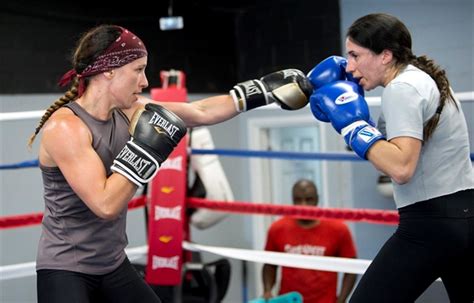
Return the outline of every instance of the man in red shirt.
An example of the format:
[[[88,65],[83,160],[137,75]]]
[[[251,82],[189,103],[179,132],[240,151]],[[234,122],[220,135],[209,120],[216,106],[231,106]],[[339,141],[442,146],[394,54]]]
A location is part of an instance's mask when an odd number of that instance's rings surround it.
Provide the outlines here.
[[[330,256],[352,258],[356,258],[356,250],[349,229],[343,222],[336,220],[321,219],[313,220],[284,217],[271,224],[268,234],[265,250],[298,254],[322,256]],[[344,303],[355,285],[356,275],[345,273],[343,277],[339,294],[337,294],[337,272],[321,271],[286,267],[282,267],[279,295],[292,291],[296,291],[302,294],[305,303]],[[301,205],[316,206],[318,202],[318,195],[316,186],[311,180],[301,179],[294,184],[292,192],[294,205]],[[264,289],[264,298],[269,299],[273,297],[272,290],[276,282],[277,265],[264,264],[262,274]]]

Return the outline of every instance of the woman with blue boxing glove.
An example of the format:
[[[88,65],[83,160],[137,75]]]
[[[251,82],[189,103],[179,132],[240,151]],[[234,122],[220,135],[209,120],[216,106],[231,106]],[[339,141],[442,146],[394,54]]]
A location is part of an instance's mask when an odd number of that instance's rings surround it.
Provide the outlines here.
[[[359,156],[370,161],[376,168],[390,177],[394,186],[394,199],[400,215],[399,228],[381,249],[358,284],[350,300],[355,303],[386,302],[414,302],[438,277],[443,281],[451,302],[474,302],[474,290],[472,286],[472,274],[474,267],[474,179],[466,121],[459,101],[454,97],[445,71],[425,56],[415,56],[412,52],[411,36],[405,25],[396,17],[386,14],[369,14],[358,19],[349,28],[346,40],[347,59],[333,56],[323,61],[307,75],[315,88],[310,100],[312,112],[319,121],[330,122]],[[367,104],[359,89],[370,90],[380,86],[384,87],[381,106],[382,111],[376,128],[372,125]]]

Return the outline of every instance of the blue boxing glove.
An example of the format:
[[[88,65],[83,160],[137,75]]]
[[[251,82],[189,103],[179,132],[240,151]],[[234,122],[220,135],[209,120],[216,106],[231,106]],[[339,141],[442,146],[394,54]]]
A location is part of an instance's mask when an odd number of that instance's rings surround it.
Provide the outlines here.
[[[341,80],[345,80],[353,82],[359,85],[359,79],[354,78],[351,73],[346,72],[347,63],[347,59],[343,57],[337,56],[330,56],[319,63],[309,72],[307,76],[309,80],[315,89],[320,88],[327,84],[337,81]],[[364,89],[358,85],[357,88],[358,94],[364,96]]]
[[[358,80],[353,77],[351,73],[346,72],[347,63],[347,59],[343,57],[339,56],[330,56],[322,61],[313,68],[307,75],[307,76],[314,88],[316,90],[328,84],[341,80],[346,80],[351,81],[358,84]],[[318,120],[325,122],[330,122],[328,117],[323,113],[313,109],[313,113]],[[358,85],[358,93],[363,96],[364,95],[364,91],[362,87]]]
[[[358,94],[357,84],[350,81],[336,81],[336,82],[328,84],[315,91],[310,98],[310,103],[313,114],[318,120],[323,113],[331,123],[336,131],[342,135],[347,143],[361,158],[366,159],[367,152],[372,145],[379,140],[384,139],[384,136],[372,124],[369,109],[364,97]]]

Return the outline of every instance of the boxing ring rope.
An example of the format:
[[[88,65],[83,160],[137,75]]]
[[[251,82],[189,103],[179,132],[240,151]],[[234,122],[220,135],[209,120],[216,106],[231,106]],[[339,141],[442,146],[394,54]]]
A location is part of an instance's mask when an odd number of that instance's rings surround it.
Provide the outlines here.
[[[262,158],[271,159],[302,160],[316,160],[339,161],[364,161],[356,155],[352,153],[346,152],[320,153],[300,152],[290,152],[270,151],[248,150],[222,149],[215,149],[211,150],[207,149],[190,149],[190,155],[209,155],[211,154],[219,156],[244,157]],[[34,167],[38,167],[39,163],[37,158],[16,163],[6,164],[0,164],[0,169],[16,169]],[[472,154],[470,158],[474,158]]]
[[[30,262],[8,265],[4,266],[0,266],[0,281],[4,280],[8,280],[27,277],[36,275],[36,262],[32,261],[34,262]],[[147,245],[131,248],[126,248],[125,250],[128,257],[132,262],[146,255],[148,249]]]
[[[263,263],[281,266],[294,267],[305,269],[309,269],[340,272],[359,274],[363,274],[372,261],[369,260],[321,256],[301,255],[288,253],[264,251],[211,246],[192,243],[184,241],[183,244],[183,248],[188,250],[212,253],[216,255],[242,260],[250,261],[258,263]]]
[[[190,155],[210,155],[238,157],[259,158],[290,160],[315,160],[338,161],[366,161],[351,152],[312,153],[308,152],[291,152],[271,151],[249,150],[223,149],[190,149]],[[38,159],[33,159],[16,163],[6,164],[0,164],[0,169],[16,169],[33,167],[37,167],[39,164]],[[474,161],[474,153],[470,154],[471,161]]]
[[[0,113],[0,121],[4,121],[19,120],[37,118],[41,117],[45,111],[43,110],[37,110],[39,111],[34,111],[12,112]],[[474,102],[474,90],[469,92],[465,92],[455,93],[455,97],[461,102]],[[366,100],[369,106],[379,106],[381,102],[381,97],[365,97]],[[272,108],[272,105],[265,107],[265,109]],[[276,105],[275,106],[276,109]]]
[[[4,216],[0,217],[0,230],[5,229],[23,227],[31,226],[40,224],[43,217],[43,212],[37,212],[35,213],[20,215]],[[142,195],[131,200],[128,205],[128,209],[133,209],[145,206],[147,199],[146,195]]]
[[[398,213],[394,211],[361,209],[356,210],[348,209],[317,208],[304,206],[282,205],[277,205],[265,203],[253,203],[237,201],[216,201],[194,198],[188,198],[186,202],[187,207],[204,208],[242,214],[281,215],[304,218],[328,218],[393,225],[398,223]],[[220,247],[197,244],[184,241],[182,245],[185,250],[206,252],[235,259],[270,264],[310,269],[363,274],[371,262],[370,260],[342,258],[334,257],[312,256],[254,250]],[[215,150],[191,149],[190,155],[200,155],[213,154],[223,156],[251,157],[296,160],[361,161],[354,153],[303,153],[264,151],[213,149]],[[40,224],[43,214],[38,212],[29,214],[0,217],[0,230],[5,229],[23,227]],[[35,262],[24,263],[0,266],[0,280],[6,280],[36,275]],[[28,119],[41,117],[45,111],[35,111],[0,113],[0,121],[7,121]],[[148,245],[138,247],[126,248],[126,253],[131,261],[137,260],[148,253]],[[18,169],[38,166],[38,160],[34,159],[11,164],[0,164],[0,169]],[[147,197],[143,195],[133,199],[129,204],[129,210],[145,206],[147,202]],[[474,91],[454,94],[460,102],[474,101]],[[372,106],[380,105],[380,97],[366,97],[368,104]],[[471,153],[471,160],[474,160],[474,153]]]
[[[303,152],[291,152],[271,151],[249,150],[221,149],[190,149],[190,155],[209,155],[211,154],[219,156],[244,157],[260,158],[290,160],[316,160],[339,161],[364,161],[353,153],[347,152],[317,153]],[[37,167],[39,164],[38,159],[31,159],[33,160],[28,160],[10,164],[0,164],[0,169],[15,169],[33,167]],[[470,156],[473,158],[474,154]]]
[[[204,199],[189,197],[186,202],[188,207],[203,208],[241,214],[254,214],[277,215],[281,215],[293,217],[310,219],[318,218],[339,219],[347,221],[364,222],[379,224],[390,224],[394,225],[398,224],[399,220],[398,212],[394,211],[367,209],[347,209],[323,208],[310,206],[292,205],[279,205],[258,203],[254,203],[235,201],[213,201]]]
[[[183,243],[183,249],[191,251],[204,252],[239,260],[244,260],[259,263],[264,263],[282,266],[294,267],[308,269],[332,271],[359,274],[363,274],[372,261],[368,260],[333,257],[329,257],[302,255],[255,250],[220,247],[192,243],[185,241]],[[27,277],[36,275],[35,267],[37,262],[29,262],[25,263],[15,264],[0,267],[0,281]],[[125,250],[128,257],[132,262],[146,255],[148,250],[148,245],[138,247],[128,248]]]
[[[309,206],[291,205],[277,205],[269,203],[257,203],[237,201],[220,201],[188,197],[186,203],[187,208],[205,208],[218,211],[223,211],[232,213],[247,214],[276,215],[310,219],[313,218],[321,218],[338,219],[347,221],[362,222],[366,222],[376,224],[382,224],[397,225],[399,219],[397,211],[368,209],[350,209],[322,208]],[[38,212],[29,214],[8,216],[0,217],[0,230],[5,229],[23,227],[40,224],[44,213]],[[147,197],[143,195],[131,200],[128,205],[128,209],[133,209],[145,206],[147,202]]]

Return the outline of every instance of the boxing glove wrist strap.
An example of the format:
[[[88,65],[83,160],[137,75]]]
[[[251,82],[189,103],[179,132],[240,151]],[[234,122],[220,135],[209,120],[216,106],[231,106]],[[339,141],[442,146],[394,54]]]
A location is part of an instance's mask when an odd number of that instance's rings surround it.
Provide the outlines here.
[[[358,121],[356,121],[345,127],[341,129],[341,135],[344,137],[346,137],[346,135],[350,135],[355,129],[362,126],[363,127],[369,125],[366,121],[360,120]]]
[[[268,92],[263,84],[260,80],[249,80],[238,84],[234,86],[232,90],[229,92],[233,99],[237,112],[243,112],[262,106],[266,105],[273,102],[273,100],[269,100],[268,96]]]
[[[364,159],[367,159],[366,155],[371,146],[377,141],[385,139],[379,130],[371,125],[365,121],[357,121],[345,127],[341,130],[341,134],[343,135],[346,142],[353,150],[358,156]]]
[[[111,168],[111,170],[124,176],[136,185],[140,187],[147,183],[157,174],[159,166],[158,161],[148,152],[130,139],[115,159]]]

